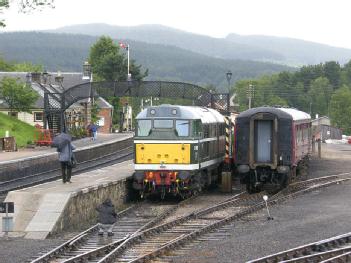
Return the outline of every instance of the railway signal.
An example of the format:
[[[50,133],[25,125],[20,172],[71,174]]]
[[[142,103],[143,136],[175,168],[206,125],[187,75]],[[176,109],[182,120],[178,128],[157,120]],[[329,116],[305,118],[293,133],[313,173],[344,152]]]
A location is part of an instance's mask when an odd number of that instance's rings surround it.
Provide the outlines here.
[[[265,202],[266,208],[268,215],[267,220],[272,220],[275,218],[271,217],[270,212],[268,206],[267,199],[268,201],[268,197],[269,196],[265,195],[264,194],[263,199]]]

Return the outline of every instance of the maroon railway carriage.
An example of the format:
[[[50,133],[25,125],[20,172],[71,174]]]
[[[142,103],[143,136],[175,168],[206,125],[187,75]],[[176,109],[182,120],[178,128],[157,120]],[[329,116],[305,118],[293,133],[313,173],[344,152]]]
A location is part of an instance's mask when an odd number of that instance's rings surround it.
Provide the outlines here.
[[[246,184],[248,192],[252,193],[264,190],[276,191],[286,186],[291,178],[295,177],[298,170],[304,170],[306,166],[311,149],[311,119],[309,114],[292,108],[262,107],[250,109],[241,113],[236,117],[235,140],[235,162],[237,170],[240,175],[241,183]]]

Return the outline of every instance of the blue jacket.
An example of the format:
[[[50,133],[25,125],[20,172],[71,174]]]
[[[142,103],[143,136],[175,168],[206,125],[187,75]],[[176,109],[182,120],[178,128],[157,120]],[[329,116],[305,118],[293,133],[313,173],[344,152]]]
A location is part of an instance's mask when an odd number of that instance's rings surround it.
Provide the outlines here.
[[[92,132],[96,132],[98,128],[97,125],[93,124],[94,125],[91,125],[90,129]]]

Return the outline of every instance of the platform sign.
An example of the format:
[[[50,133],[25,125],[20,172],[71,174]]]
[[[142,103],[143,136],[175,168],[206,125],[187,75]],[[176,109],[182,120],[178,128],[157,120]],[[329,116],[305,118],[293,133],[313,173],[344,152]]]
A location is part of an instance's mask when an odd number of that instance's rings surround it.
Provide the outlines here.
[[[2,217],[2,231],[5,232],[5,236],[7,239],[8,235],[8,232],[11,232],[13,229],[13,218],[12,216],[8,216],[9,213],[14,213],[14,202],[4,202],[0,203],[0,213],[4,213],[7,215]]]
[[[0,205],[0,213],[14,213],[14,202],[1,202]]]
[[[12,231],[13,229],[13,217],[7,216],[6,217],[2,217],[2,231],[5,232],[6,237],[7,235],[7,233]]]

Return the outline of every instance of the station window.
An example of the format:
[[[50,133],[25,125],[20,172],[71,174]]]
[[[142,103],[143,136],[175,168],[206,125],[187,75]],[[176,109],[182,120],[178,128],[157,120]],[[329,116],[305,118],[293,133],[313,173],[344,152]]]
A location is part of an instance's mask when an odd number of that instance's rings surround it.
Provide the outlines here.
[[[176,127],[177,135],[181,137],[189,136],[189,121],[187,120],[176,120]]]
[[[137,136],[149,136],[151,128],[151,120],[138,120],[137,129]]]
[[[154,122],[154,128],[166,129],[173,128],[173,120],[155,119]]]
[[[39,122],[43,121],[43,112],[34,112],[34,122]]]

